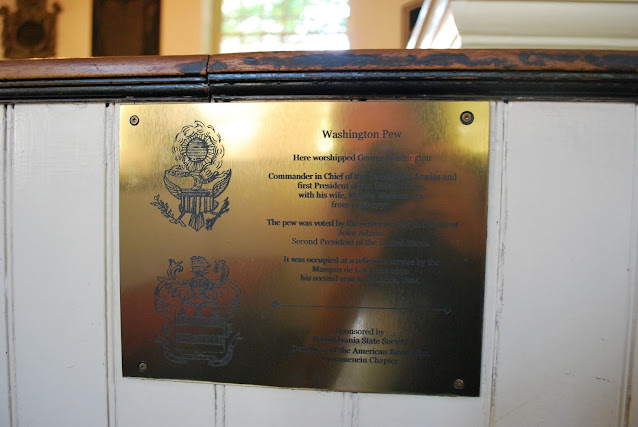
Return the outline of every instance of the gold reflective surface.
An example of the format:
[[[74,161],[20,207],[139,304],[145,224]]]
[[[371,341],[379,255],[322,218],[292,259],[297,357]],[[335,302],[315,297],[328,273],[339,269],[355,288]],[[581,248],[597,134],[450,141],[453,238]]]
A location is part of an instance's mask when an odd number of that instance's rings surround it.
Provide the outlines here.
[[[123,375],[343,391],[478,395],[480,382],[489,135],[489,103],[404,101],[336,102],[271,102],[225,104],[129,105],[120,108],[120,255]]]

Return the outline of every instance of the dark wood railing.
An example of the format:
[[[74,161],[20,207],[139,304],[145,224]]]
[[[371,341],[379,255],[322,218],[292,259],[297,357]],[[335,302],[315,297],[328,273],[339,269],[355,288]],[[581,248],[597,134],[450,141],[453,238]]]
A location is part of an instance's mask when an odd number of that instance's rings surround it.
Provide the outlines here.
[[[376,99],[409,98],[417,99],[562,100],[638,101],[638,51],[516,50],[361,50],[340,52],[291,52],[159,57],[128,57],[0,61],[0,103],[34,102],[115,101],[192,102],[267,99]]]

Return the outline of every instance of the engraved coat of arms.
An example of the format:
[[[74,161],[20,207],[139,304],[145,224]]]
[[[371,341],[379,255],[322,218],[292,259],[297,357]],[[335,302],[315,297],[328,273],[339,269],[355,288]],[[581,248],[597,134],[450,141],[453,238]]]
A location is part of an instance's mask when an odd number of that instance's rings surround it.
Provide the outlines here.
[[[205,126],[201,121],[195,121],[193,125],[184,126],[174,139],[172,150],[175,159],[178,163],[165,171],[163,181],[167,190],[175,199],[179,200],[179,216],[175,217],[168,203],[161,200],[159,194],[155,196],[151,205],[156,206],[164,216],[172,223],[186,227],[183,217],[188,217],[188,226],[197,231],[205,227],[209,231],[221,216],[229,211],[229,204],[227,196],[221,205],[217,199],[228,187],[231,177],[231,169],[220,171],[223,162],[224,148],[220,136],[212,126]]]
[[[158,277],[159,284],[155,290],[155,309],[165,320],[161,332],[157,337],[166,358],[175,363],[184,364],[191,360],[205,360],[210,367],[226,366],[232,358],[235,345],[242,338],[238,332],[233,335],[231,320],[240,309],[241,289],[229,276],[229,270],[224,260],[217,261],[214,266],[214,272],[218,274],[217,278],[207,277],[211,265],[202,256],[192,256],[191,261],[192,278],[184,279],[177,276],[183,271],[182,261],[170,259],[166,277]]]

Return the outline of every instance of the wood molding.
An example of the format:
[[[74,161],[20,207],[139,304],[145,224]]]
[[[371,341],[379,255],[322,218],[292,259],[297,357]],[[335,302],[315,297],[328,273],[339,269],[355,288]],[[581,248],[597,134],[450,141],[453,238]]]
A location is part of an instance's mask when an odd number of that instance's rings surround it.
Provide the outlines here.
[[[502,100],[515,99],[554,100],[636,100],[638,96],[638,52],[556,50],[370,50],[341,52],[303,52],[232,54],[211,57],[209,64],[210,91],[212,100],[279,99],[344,99],[405,98]]]
[[[208,69],[210,74],[220,74],[228,72],[248,72],[252,73],[269,72],[318,71],[426,71],[444,70],[491,71],[577,71],[638,72],[638,51],[534,50],[458,49],[460,50],[443,49],[441,50],[356,50],[341,52],[268,52],[216,55],[211,56]]]
[[[461,37],[463,48],[523,48],[530,49],[549,48],[568,49],[572,48],[587,49],[638,49],[638,6],[637,2],[609,1],[540,0],[532,1],[508,0],[450,0],[452,12]]]
[[[16,80],[59,79],[72,78],[70,79],[113,77],[185,76],[206,75],[208,60],[208,55],[195,55],[191,56],[150,56],[116,57],[77,58],[69,59],[32,59],[5,61],[0,61],[0,81]]]
[[[32,102],[116,101],[135,101],[172,102],[181,101],[206,102],[210,99],[207,73],[208,55],[197,55],[195,56],[174,56],[108,57],[73,59],[55,59],[0,61],[0,102],[7,103]]]
[[[418,98],[447,99],[488,99],[611,100],[638,101],[638,51],[518,50],[356,50],[343,52],[293,52],[161,57],[129,57],[0,61],[0,102],[145,101],[161,102],[266,99],[355,99]]]

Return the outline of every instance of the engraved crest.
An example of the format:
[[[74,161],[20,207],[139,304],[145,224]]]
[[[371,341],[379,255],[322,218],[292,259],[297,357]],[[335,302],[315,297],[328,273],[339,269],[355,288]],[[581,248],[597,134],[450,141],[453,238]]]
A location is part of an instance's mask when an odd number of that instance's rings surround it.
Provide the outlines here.
[[[240,307],[241,289],[229,276],[229,270],[224,260],[216,261],[213,272],[220,274],[215,280],[207,277],[210,265],[204,257],[194,255],[191,259],[191,270],[194,276],[186,280],[179,278],[177,274],[183,272],[182,262],[170,259],[166,277],[157,277],[160,283],[155,290],[155,311],[165,318],[165,322],[157,338],[167,359],[175,363],[184,364],[191,360],[205,360],[210,367],[226,366],[232,358],[235,345],[242,338],[239,333],[234,334],[230,321],[237,313]]]
[[[165,171],[164,176],[164,184],[169,193],[175,198],[179,200],[179,216],[175,217],[168,203],[161,200],[159,194],[155,196],[151,205],[156,206],[165,217],[172,223],[186,226],[183,220],[185,215],[189,215],[188,226],[198,231],[204,227],[210,231],[221,216],[229,211],[229,204],[227,196],[220,207],[217,199],[228,187],[231,177],[231,169],[220,171],[223,162],[224,148],[220,136],[212,126],[205,126],[201,121],[195,121],[194,125],[184,126],[174,139],[172,150],[175,159],[178,163]]]

